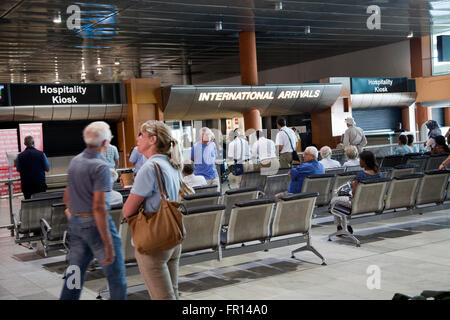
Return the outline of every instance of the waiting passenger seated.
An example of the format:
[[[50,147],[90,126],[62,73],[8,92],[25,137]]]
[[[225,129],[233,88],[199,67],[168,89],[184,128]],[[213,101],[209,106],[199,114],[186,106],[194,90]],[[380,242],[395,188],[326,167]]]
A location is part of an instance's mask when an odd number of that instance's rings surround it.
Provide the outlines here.
[[[325,146],[320,149],[320,153],[322,158],[323,159],[318,162],[322,164],[325,170],[333,168],[337,168],[341,167],[341,165],[338,161],[331,159],[332,151],[330,147],[329,146]]]
[[[346,156],[348,160],[343,165],[344,167],[351,166],[359,166],[360,164],[360,162],[358,158],[358,151],[356,147],[354,146],[346,146],[344,150]]]
[[[122,194],[117,191],[113,190],[112,190],[106,194],[107,209],[109,209],[113,206],[116,206],[123,205],[123,198]],[[110,167],[111,179],[111,184],[113,187],[115,180],[116,182],[118,178],[118,174],[115,169],[111,168]]]
[[[450,153],[449,147],[447,146],[445,137],[441,135],[435,137],[435,144],[432,150],[432,154],[445,154]]]
[[[339,205],[344,206],[350,208],[352,207],[352,197],[355,193],[357,186],[359,182],[364,180],[377,178],[381,178],[383,177],[379,170],[379,165],[374,154],[370,151],[363,151],[360,155],[359,161],[361,166],[364,170],[357,173],[352,183],[352,190],[350,196],[341,196],[333,197],[330,202],[331,208],[334,208],[335,205]],[[342,223],[341,219],[335,216],[334,219],[338,231],[342,229]],[[348,231],[353,234],[353,231],[350,225],[348,225]]]
[[[414,150],[406,144],[409,142],[407,136],[402,134],[402,135],[399,136],[398,141],[398,147],[396,147],[394,154],[397,155],[403,155],[411,153],[414,153]]]
[[[194,187],[207,185],[206,179],[202,176],[198,175],[194,175],[195,170],[195,166],[192,164],[185,164],[182,171],[184,177],[183,180],[186,184],[193,188]]]
[[[324,174],[325,170],[322,164],[318,162],[318,151],[316,147],[309,146],[305,150],[303,156],[304,162],[296,167],[292,169],[288,173],[291,179],[291,182],[287,192],[281,193],[276,195],[275,197],[278,201],[279,196],[285,196],[291,194],[296,194],[301,193],[302,189],[303,182],[306,177],[310,175],[319,174]]]

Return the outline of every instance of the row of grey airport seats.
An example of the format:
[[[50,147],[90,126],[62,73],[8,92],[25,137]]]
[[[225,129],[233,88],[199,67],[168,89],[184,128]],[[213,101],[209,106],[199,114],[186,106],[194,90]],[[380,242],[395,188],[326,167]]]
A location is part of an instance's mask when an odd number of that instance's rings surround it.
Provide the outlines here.
[[[374,218],[373,215],[377,215],[377,219],[384,219],[388,217],[395,217],[399,212],[414,213],[423,213],[426,209],[433,210],[450,200],[449,183],[450,170],[436,170],[423,173],[416,173],[393,178],[393,179],[386,178],[370,179],[359,183],[352,199],[352,204],[351,208],[341,205],[336,205],[331,208],[331,213],[343,220],[342,230],[329,235],[330,241],[333,236],[340,235],[349,236],[359,247],[360,241],[347,230],[348,218],[362,217],[360,215],[374,213],[368,216],[364,215],[370,219]]]
[[[227,206],[223,204],[213,204],[190,207],[185,210],[183,219],[186,231],[186,236],[182,244],[182,250],[181,265],[214,259],[220,260],[224,257],[251,252],[266,250],[282,246],[305,242],[306,245],[292,252],[292,258],[296,252],[308,250],[317,255],[325,265],[325,259],[311,246],[311,219],[317,194],[311,194],[298,194],[286,197],[282,197],[278,203],[270,199],[258,199],[242,201],[233,204],[227,220]],[[131,234],[127,224],[121,224],[120,229],[125,262],[135,262],[134,249],[131,243]]]

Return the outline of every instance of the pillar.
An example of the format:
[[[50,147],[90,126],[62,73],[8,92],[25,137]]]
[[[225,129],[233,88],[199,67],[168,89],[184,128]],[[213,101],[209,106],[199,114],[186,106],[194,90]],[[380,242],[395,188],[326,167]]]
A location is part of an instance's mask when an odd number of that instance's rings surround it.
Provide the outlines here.
[[[402,108],[402,128],[407,131],[411,131],[410,125],[409,108]]]
[[[118,123],[118,133],[124,135],[124,138],[119,139],[119,148],[122,148],[124,156],[124,166],[128,167],[133,165],[128,162],[132,148],[136,145],[136,138],[142,124],[148,120],[163,120],[162,103],[161,88],[160,79],[130,79],[123,82],[126,87],[126,91],[128,107],[128,111],[127,116],[123,123],[124,124]]]
[[[258,85],[257,57],[256,52],[256,39],[254,31],[241,31],[239,34],[240,60],[240,64],[241,80],[242,85],[249,85],[254,86]],[[244,123],[245,131],[250,130],[248,129],[261,130],[262,128],[262,122],[259,109],[254,109],[249,111],[244,114]]]
[[[426,77],[431,76],[432,72],[432,67],[431,44],[431,40],[430,36],[425,36],[423,37],[410,39],[410,52],[411,74],[411,78]]]
[[[450,107],[445,107],[445,126],[450,126]]]

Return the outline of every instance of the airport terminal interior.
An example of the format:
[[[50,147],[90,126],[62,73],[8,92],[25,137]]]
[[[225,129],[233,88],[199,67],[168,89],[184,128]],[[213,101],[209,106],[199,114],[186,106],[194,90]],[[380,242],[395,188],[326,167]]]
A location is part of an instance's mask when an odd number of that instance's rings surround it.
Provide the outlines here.
[[[68,166],[86,147],[82,132],[91,122],[102,121],[109,126],[116,151],[99,156],[118,175],[111,179],[112,189],[120,199],[107,210],[121,240],[120,247],[125,268],[126,300],[152,300],[135,253],[131,224],[122,221],[125,206],[136,199],[134,180],[147,173],[134,158],[142,150],[143,124],[150,120],[163,121],[177,142],[185,168],[194,161],[194,175],[206,178],[179,199],[186,237],[182,240],[177,283],[179,300],[343,300],[448,299],[450,292],[450,0],[321,1],[223,0],[93,0],[89,3],[64,0],[1,0],[0,5],[0,300],[60,300],[68,269],[71,238],[68,228],[76,218],[92,219],[99,212],[84,212],[67,219],[64,192],[81,177],[68,179]],[[98,259],[92,259],[87,269],[80,300],[110,300],[111,289]],[[29,175],[39,175],[36,163],[22,161],[28,149],[45,154],[49,165],[45,175],[45,190],[30,189],[25,180],[24,166],[30,166]],[[206,146],[216,149],[208,168],[217,174],[206,173]],[[261,142],[274,150],[261,153]]]

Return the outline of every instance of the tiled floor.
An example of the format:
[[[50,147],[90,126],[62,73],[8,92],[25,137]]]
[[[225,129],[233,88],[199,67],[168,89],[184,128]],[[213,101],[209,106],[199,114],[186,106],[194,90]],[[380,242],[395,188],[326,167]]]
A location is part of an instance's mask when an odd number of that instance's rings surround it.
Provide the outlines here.
[[[324,222],[313,228],[313,245],[327,260],[327,266],[321,266],[318,258],[309,252],[297,253],[295,259],[290,258],[290,253],[297,245],[226,258],[221,261],[210,261],[180,267],[179,286],[182,300],[285,299],[391,299],[396,292],[417,296],[424,290],[450,290],[450,210],[373,222],[354,224],[355,233],[361,241],[361,247],[357,248],[345,239],[327,241],[327,234],[334,232],[335,227],[329,222]],[[62,273],[65,267],[63,253],[55,252],[48,258],[43,258],[34,251],[15,244],[8,230],[0,229],[0,300],[15,299],[58,299],[62,285]],[[129,266],[127,270],[127,280],[130,290],[129,299],[149,299],[136,266]],[[95,299],[98,291],[106,286],[106,280],[100,270],[89,273],[81,299]],[[367,285],[369,274],[366,269],[373,265],[378,266],[381,273],[380,288],[370,290]],[[8,200],[2,199],[0,203],[0,225],[9,224]],[[14,211],[18,210],[20,199],[14,199]]]

